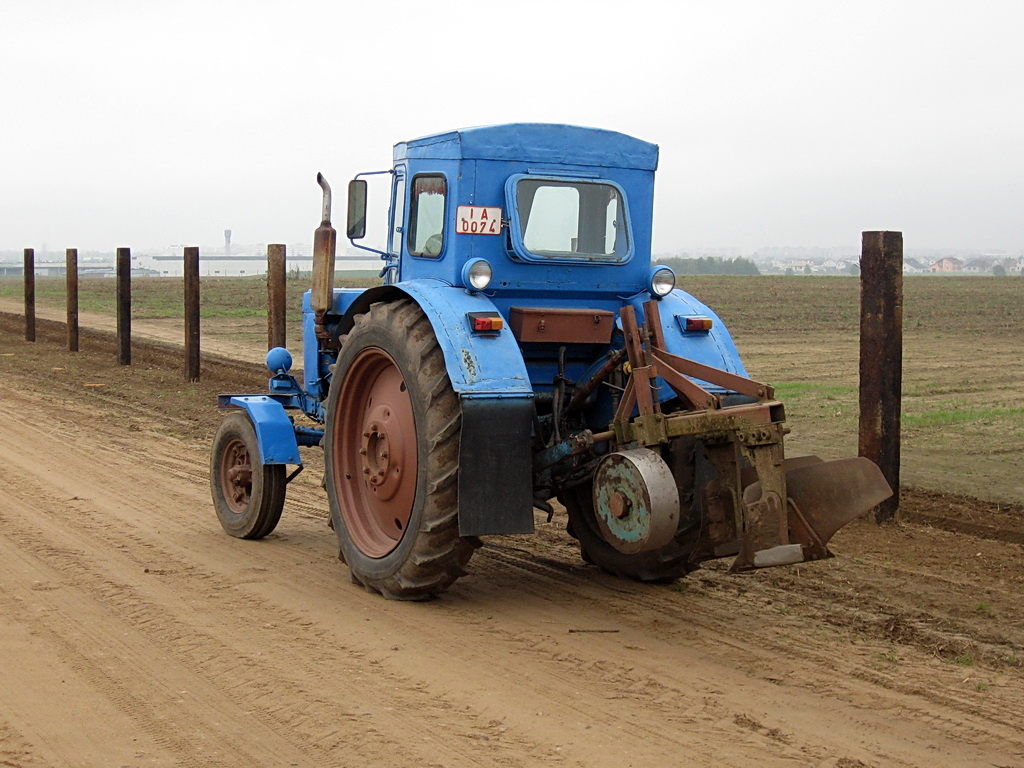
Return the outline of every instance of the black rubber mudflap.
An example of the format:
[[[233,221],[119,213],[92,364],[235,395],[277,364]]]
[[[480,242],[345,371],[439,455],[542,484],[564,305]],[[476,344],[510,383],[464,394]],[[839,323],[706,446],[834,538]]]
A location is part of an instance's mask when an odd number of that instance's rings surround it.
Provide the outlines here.
[[[531,398],[463,398],[462,403],[462,426],[459,475],[459,528],[461,536],[534,533],[531,434],[535,406]]]

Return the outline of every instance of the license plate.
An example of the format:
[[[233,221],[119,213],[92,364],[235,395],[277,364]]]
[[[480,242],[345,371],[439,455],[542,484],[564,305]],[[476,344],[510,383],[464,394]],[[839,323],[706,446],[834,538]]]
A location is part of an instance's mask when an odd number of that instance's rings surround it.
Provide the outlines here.
[[[457,206],[456,234],[478,234],[499,235],[502,230],[502,209],[498,207],[468,206]]]

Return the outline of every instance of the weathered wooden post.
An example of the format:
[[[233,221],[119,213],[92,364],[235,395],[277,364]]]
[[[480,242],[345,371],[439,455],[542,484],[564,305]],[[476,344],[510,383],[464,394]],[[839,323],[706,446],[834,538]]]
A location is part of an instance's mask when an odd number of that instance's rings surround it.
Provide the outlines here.
[[[878,465],[893,491],[893,496],[880,504],[876,513],[878,523],[893,520],[899,507],[901,386],[902,382],[903,238],[901,232],[872,231],[862,233],[861,276],[859,454],[870,459]]]
[[[69,247],[66,251],[66,298],[67,320],[67,341],[69,352],[79,352],[79,311],[78,258],[77,249]]]
[[[24,293],[25,315],[25,340],[33,343],[36,339],[35,326],[35,282],[34,249],[27,247],[24,251]]]
[[[184,252],[184,298],[185,330],[185,380],[191,382],[200,381],[200,296],[199,247],[185,247]]]
[[[268,267],[267,279],[268,293],[268,350],[273,348],[286,346],[286,246],[282,244],[270,244],[267,251]]]
[[[131,365],[131,263],[130,248],[122,247],[116,250],[116,291],[117,295],[116,306],[118,357],[119,365]]]

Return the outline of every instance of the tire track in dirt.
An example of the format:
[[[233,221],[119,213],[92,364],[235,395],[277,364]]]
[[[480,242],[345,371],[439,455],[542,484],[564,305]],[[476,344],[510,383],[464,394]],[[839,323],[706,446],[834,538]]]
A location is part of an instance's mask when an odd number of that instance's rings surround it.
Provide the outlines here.
[[[162,759],[186,766],[255,764],[255,753],[250,750],[252,741],[259,741],[259,749],[283,761],[292,759],[292,749],[277,749],[264,738],[252,739],[243,734],[228,735],[228,723],[215,719],[211,724],[202,715],[211,713],[245,720],[242,712],[208,699],[209,692],[199,691],[191,674],[175,668],[146,635],[145,628],[106,608],[95,594],[74,588],[74,579],[93,576],[83,565],[83,553],[48,545],[16,525],[8,512],[0,520],[18,549],[5,558],[57,594],[32,595],[32,614],[18,613],[15,605],[5,599],[5,612],[19,618],[52,655],[87,683],[93,697],[114,708],[133,725],[129,732],[146,734]],[[98,590],[105,597],[117,586],[107,579]],[[75,592],[73,617],[66,609],[68,591]],[[189,707],[174,706],[188,694]],[[159,713],[174,709],[171,717]]]
[[[136,538],[127,544],[121,543],[117,547],[127,553],[145,553],[145,557],[133,556],[137,567],[141,569],[145,562],[152,562],[155,552],[149,551],[154,548],[152,542]],[[611,678],[603,671],[596,681],[596,686],[592,693],[598,697],[603,694]],[[108,526],[102,526],[95,537],[98,540],[105,540],[110,532]],[[79,514],[77,518],[81,532],[83,523],[87,523],[93,519],[89,514]],[[104,473],[102,457],[98,457],[97,463],[97,471]],[[631,688],[636,689],[645,687],[636,681],[629,681]],[[580,717],[593,719],[594,715],[592,712],[588,714],[581,712]],[[167,556],[157,557],[158,562],[167,561],[173,558]],[[612,725],[615,718],[611,716],[606,716],[607,725]],[[130,611],[127,605],[118,605],[117,609],[123,611]],[[106,448],[106,453],[111,454],[116,453],[116,448]],[[635,725],[640,730],[646,730],[642,725]],[[578,686],[580,681],[574,679],[573,684]],[[114,480],[110,478],[102,478],[104,482]],[[189,576],[193,578],[196,574],[193,571]],[[682,746],[683,742],[679,741],[677,745]],[[665,739],[664,733],[660,738]],[[658,735],[651,732],[651,736]],[[316,649],[311,649],[314,654]],[[178,569],[179,573],[184,569]]]
[[[630,676],[631,668],[605,664],[594,668],[596,673],[591,693],[597,695],[606,690],[609,681],[620,682],[625,692],[622,696],[644,700],[652,698],[656,703],[660,700],[671,701],[680,699],[679,691],[669,689],[654,676],[640,677]],[[549,564],[532,562],[511,556],[500,550],[485,551],[483,556],[495,561],[494,566],[500,568],[510,565],[559,581],[564,581],[566,568],[555,569]],[[616,582],[619,586],[610,588],[621,593],[629,593],[632,603],[641,605],[649,612],[659,612],[680,623],[686,618],[677,611],[667,609],[664,603],[657,599],[645,600],[638,591],[646,588]],[[198,473],[175,466],[172,475],[195,482],[201,478]],[[533,634],[526,637],[513,636],[515,642],[525,642],[530,648],[543,650],[543,644],[538,644]],[[554,660],[572,663],[578,683],[579,659],[565,655],[556,656]],[[135,552],[143,551],[153,546],[148,542],[134,539],[128,549]],[[877,683],[883,678],[867,676],[863,669],[853,669],[851,673]],[[721,632],[727,628],[707,623],[695,622],[706,629]],[[165,466],[177,465],[177,461],[170,457],[161,457],[158,463]],[[585,589],[592,585],[592,580],[581,579],[576,586]],[[750,652],[750,644],[736,644],[736,648],[746,653]],[[686,640],[691,642],[695,640],[698,633],[691,629]],[[663,713],[667,718],[672,716],[674,707],[667,707]],[[593,600],[585,591],[576,598]],[[785,646],[792,653],[794,645],[790,642]],[[106,449],[111,453],[116,452],[116,446]],[[818,658],[819,663],[831,660]],[[142,567],[144,561],[140,560],[137,564]],[[773,650],[784,650],[781,646]],[[566,588],[564,583],[559,588]],[[576,570],[570,567],[569,572]]]
[[[740,580],[711,569],[671,589],[618,581],[579,564],[562,539],[495,537],[492,543],[517,549],[483,548],[470,564],[471,575],[443,599],[427,605],[391,605],[348,586],[325,523],[325,502],[311,468],[291,487],[281,528],[265,542],[238,542],[220,534],[209,506],[206,445],[165,435],[160,413],[112,396],[82,398],[67,388],[57,408],[47,395],[12,385],[12,396],[0,408],[0,500],[16,499],[0,526],[17,562],[55,570],[44,580],[60,588],[36,591],[18,581],[18,596],[31,596],[48,610],[14,616],[45,638],[59,633],[99,691],[113,674],[95,655],[101,641],[135,659],[112,684],[155,692],[136,716],[158,727],[178,718],[216,732],[211,707],[221,706],[246,733],[262,734],[307,764],[575,765],[678,764],[681,754],[693,765],[1012,765],[1024,756],[1020,733],[1007,727],[1022,698],[999,688],[985,696],[957,688],[953,670],[907,647],[904,667],[872,666],[871,654],[887,648],[844,620],[887,604],[873,595],[860,604],[827,577],[777,582],[770,575]],[[200,690],[200,711],[183,715],[161,675],[189,681],[182,690]],[[168,764],[175,748],[201,760],[206,740],[156,744]],[[875,564],[868,570],[890,586],[917,574]],[[245,744],[255,765],[281,764]],[[230,730],[212,737],[230,748],[241,736]],[[124,434],[125,417],[144,425],[142,433]],[[91,635],[68,632],[85,615]],[[182,417],[179,428],[190,435],[194,421]]]
[[[77,592],[73,619],[63,612],[64,595],[57,602],[36,597],[43,618],[34,619],[31,625],[69,666],[90,682],[91,686],[172,757],[175,765],[233,765],[292,764],[305,751],[310,759],[305,765],[322,764],[303,742],[281,737],[293,723],[267,722],[256,737],[247,724],[241,731],[227,723],[250,723],[255,719],[234,700],[220,693],[223,686],[197,680],[196,671],[202,672],[202,659],[193,658],[205,638],[187,629],[188,618],[180,614],[169,616],[165,608],[157,610],[137,593],[140,587],[93,565],[98,553],[91,549],[68,549],[49,544],[50,537],[24,524],[24,514],[15,520],[8,511],[0,520],[22,554],[29,553],[37,560],[37,575],[58,584],[61,590]],[[237,662],[223,671],[228,677],[249,664]],[[79,626],[72,639],[67,638],[59,627]],[[177,694],[188,694],[187,706],[177,706],[184,702]],[[88,584],[87,588],[76,587],[76,583]]]
[[[709,604],[707,613],[665,601],[663,588],[634,585],[629,600],[631,608],[643,608],[643,614],[662,614],[675,627],[687,627],[682,638],[675,629],[672,640],[694,643],[697,637],[715,636],[727,639],[718,647],[726,647],[763,666],[768,679],[818,692],[825,684],[836,693],[845,688],[850,698],[857,695],[856,687],[843,682],[846,677],[863,680],[890,691],[890,696],[876,690],[873,696],[877,707],[913,709],[924,718],[942,724],[942,730],[971,743],[1006,740],[1024,750],[1017,712],[1000,704],[984,705],[960,695],[954,689],[934,687],[934,681],[907,680],[872,669],[866,662],[840,658],[832,651],[823,651],[821,642],[810,642],[798,624],[781,637],[751,631],[749,626],[739,633],[735,624],[708,619],[717,615]],[[713,603],[731,602],[743,613],[753,616],[771,611],[767,604],[792,605],[794,592],[758,584],[751,591],[754,597],[742,597],[718,582],[723,573],[701,578],[706,596]],[[849,611],[832,599],[839,596],[822,590],[809,613],[828,620],[828,609],[843,616],[836,626],[847,630],[871,622],[870,617],[852,623]],[[843,673],[834,678],[808,680],[807,670],[827,669]],[[510,554],[507,562],[530,571],[542,570],[548,566],[534,562],[517,562]],[[645,684],[655,690],[664,685],[651,677]],[[615,611],[617,621],[626,621],[629,617]],[[947,714],[937,710],[936,705],[948,708]],[[962,722],[964,713],[971,715],[967,722]],[[779,658],[789,662],[779,668]],[[802,593],[798,601],[807,602]]]
[[[308,628],[311,623],[278,607],[272,612],[275,622],[253,624],[252,617],[266,612],[267,606],[258,597],[238,590],[244,579],[227,586],[218,576],[195,566],[143,569],[144,562],[172,563],[176,558],[157,543],[124,533],[117,521],[100,522],[99,513],[111,511],[112,500],[103,498],[103,511],[76,498],[74,520],[81,549],[62,549],[46,543],[60,534],[59,523],[38,518],[31,528],[26,514],[16,519],[7,514],[2,521],[5,529],[16,534],[20,550],[31,552],[70,581],[72,573],[94,587],[88,596],[161,649],[154,657],[175,658],[206,679],[211,699],[201,709],[212,712],[222,708],[213,692],[228,689],[237,711],[240,702],[248,709],[263,713],[264,726],[274,732],[295,734],[291,747],[307,753],[313,764],[322,764],[336,749],[321,753],[324,734],[337,732],[339,722],[358,726],[362,740],[373,747],[372,754],[356,749],[350,759],[363,765],[413,764],[441,756],[441,764],[475,764],[476,760],[459,752],[425,726],[413,722],[384,728],[368,724],[359,713],[332,711],[320,695],[288,672],[313,666],[329,676],[328,659],[343,667],[366,656],[356,648],[295,636],[284,663],[272,656],[257,666],[237,660],[274,646],[279,624]],[[436,694],[407,684],[407,678],[388,676],[371,694],[388,712],[421,711],[428,706],[439,707]],[[185,615],[167,616],[167,606],[197,602],[218,603],[218,617],[228,625],[216,631],[198,626]],[[405,732],[411,729],[431,743],[430,755],[408,750],[386,735],[391,731]],[[525,743],[512,743],[503,750],[510,765],[528,765],[533,751]],[[25,488],[25,497],[57,506],[61,498],[48,495],[44,485]],[[152,581],[144,587],[126,580],[124,571],[176,578],[170,581]],[[257,765],[256,757],[234,745],[239,765]],[[119,552],[99,569],[94,565],[111,545]],[[96,682],[109,696],[127,696],[121,688]],[[199,753],[195,744],[171,745],[175,752]],[[272,669],[273,686],[257,679]],[[133,699],[125,709],[137,711],[141,702]],[[385,721],[400,716],[380,713],[376,719]],[[413,691],[411,697],[389,692],[392,687],[397,691]],[[101,482],[109,481],[104,470],[98,470]],[[224,636],[244,639],[227,644]],[[391,755],[381,762],[379,750]],[[108,633],[93,640],[100,645]],[[472,728],[475,715],[465,717]],[[452,708],[441,700],[441,710]],[[0,480],[10,481],[5,470]],[[110,572],[116,562],[117,573]]]
[[[918,512],[914,512],[904,516],[910,521],[943,529],[955,533],[965,533],[976,537],[1024,545],[1024,532],[977,523],[955,519],[939,515]]]
[[[143,600],[141,593],[121,576],[113,578],[107,569],[98,570],[89,564],[112,546],[118,554],[117,560],[131,560],[131,572],[137,573],[143,562],[171,563],[178,559],[175,554],[185,554],[187,561],[195,561],[195,552],[175,553],[148,538],[148,531],[141,539],[124,536],[130,514],[119,511],[113,499],[95,499],[89,504],[81,497],[75,501],[76,541],[82,546],[89,545],[87,553],[57,553],[44,549],[40,555],[65,561],[64,571],[88,576],[85,582],[103,585],[93,596],[138,631],[144,631],[151,642],[158,642],[165,654],[189,665],[194,673],[203,674],[213,686],[224,683],[211,675],[203,660],[192,657],[195,648],[204,648],[206,654],[218,655],[211,648],[218,640],[201,633],[183,631],[189,624],[180,615],[170,624],[161,618],[167,606],[190,599],[205,604],[219,603],[218,618],[230,628],[235,621],[235,634],[262,635],[264,627],[250,624],[252,614],[266,613],[269,607],[253,596],[241,592],[239,588],[246,586],[243,579],[232,583],[230,589],[219,583],[220,578],[192,565],[162,573],[159,565],[154,575],[173,576],[181,579],[185,591],[175,596],[156,594],[148,601]],[[674,716],[678,706],[674,703],[683,698],[686,691],[655,686],[656,677],[631,676],[607,659],[599,663],[570,655],[555,657],[556,670],[544,669],[540,675],[529,673],[531,693],[540,701],[562,701],[564,686],[576,689],[583,705],[568,703],[568,710],[583,722],[593,722],[612,731],[622,714],[593,709],[588,702],[602,699],[627,700],[630,709],[643,711],[645,717],[661,716],[660,726],[631,726],[640,730],[640,740],[644,743],[656,738],[665,760],[689,743],[691,749],[693,732],[685,730],[686,718]],[[332,637],[328,643],[322,637],[305,647],[299,642],[296,654],[288,659],[287,667],[317,665],[317,655],[323,656],[323,647],[341,650],[342,657],[334,656],[333,661],[341,665],[353,658],[366,663],[359,668],[373,670],[375,676],[381,675],[381,659],[370,658],[357,647],[337,642],[342,638]],[[702,739],[725,740],[736,738],[735,716],[713,710],[697,718],[692,712],[689,717],[696,722]],[[486,674],[484,670],[490,663],[495,647],[484,638],[469,636],[465,640],[484,650],[471,652],[475,684],[498,689],[509,681]],[[116,448],[109,448],[107,461],[101,455],[93,461],[97,487],[116,487],[116,477],[125,470],[115,459]],[[534,629],[521,625],[516,632],[502,631],[510,646],[521,653],[524,645],[536,650],[527,659],[539,653],[542,661],[547,654],[544,640],[538,640]],[[438,698],[435,685],[392,671],[385,674],[399,690],[421,691],[422,699],[433,701]],[[511,764],[529,764],[535,759],[551,760],[555,755],[543,748],[529,749],[526,743],[513,741]],[[274,674],[274,696],[289,701],[308,700],[309,691],[289,689],[287,674],[280,670]],[[763,755],[790,749],[776,742],[762,743],[763,737],[752,731],[744,734],[741,742]],[[173,518],[161,523],[163,539],[187,534],[191,523]],[[232,698],[246,701],[248,706],[260,706],[261,689],[246,692],[237,685],[231,689]],[[290,625],[301,623],[277,605],[272,612],[279,622]],[[393,699],[397,709],[412,711],[423,708],[425,701],[408,701]],[[304,723],[286,718],[277,726],[302,731]],[[46,498],[46,488],[41,483],[27,494],[32,499]],[[275,560],[283,560],[287,554],[273,550],[267,566],[273,569]],[[296,579],[322,574],[324,566],[316,565],[314,574],[296,573]],[[58,522],[50,522],[50,535],[59,535],[61,527]],[[473,728],[473,732],[487,734],[489,723]],[[554,615],[562,609],[545,606],[542,611]],[[475,620],[461,625],[464,630],[477,626]],[[460,734],[448,725],[448,739]],[[265,712],[264,717],[275,717],[279,711]],[[229,668],[229,674],[238,675],[239,669]],[[121,519],[110,520],[103,517],[113,514]],[[51,505],[59,504],[59,496],[50,500]],[[374,695],[389,700],[378,689]],[[22,547],[31,547],[31,541],[22,541]],[[162,497],[167,489],[156,488]],[[35,523],[42,526],[47,521],[40,519]],[[550,583],[541,590],[550,592]],[[473,734],[462,734],[467,741]],[[774,760],[766,759],[765,764],[774,764]],[[451,703],[441,709],[452,710]],[[503,738],[511,740],[510,735],[501,734]],[[236,614],[231,621],[229,615],[232,611]],[[681,735],[672,737],[678,728]],[[607,607],[598,606],[602,614]],[[495,677],[489,686],[488,677]]]

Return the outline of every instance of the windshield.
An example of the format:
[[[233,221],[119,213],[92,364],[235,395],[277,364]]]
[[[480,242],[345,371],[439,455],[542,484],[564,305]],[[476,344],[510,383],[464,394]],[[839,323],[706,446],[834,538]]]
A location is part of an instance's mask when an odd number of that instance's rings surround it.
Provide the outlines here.
[[[622,196],[618,188],[607,183],[580,181],[565,181],[527,177],[519,179],[516,185],[516,200],[519,222],[519,233],[524,246],[531,254],[548,257],[624,259],[629,251],[628,233]]]

